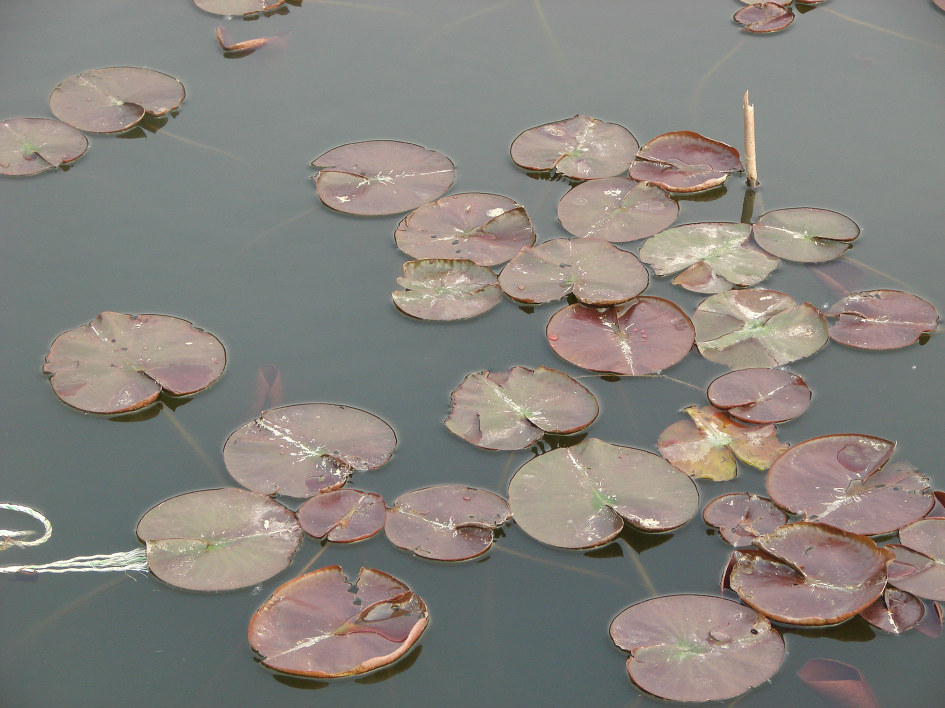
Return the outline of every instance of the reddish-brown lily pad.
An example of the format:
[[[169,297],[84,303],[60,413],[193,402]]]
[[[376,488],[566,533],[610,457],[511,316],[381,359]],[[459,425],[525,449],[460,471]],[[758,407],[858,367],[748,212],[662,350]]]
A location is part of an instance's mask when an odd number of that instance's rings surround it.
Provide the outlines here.
[[[796,625],[823,625],[837,623],[856,615],[871,604],[882,594],[886,584],[886,565],[893,559],[893,552],[878,547],[870,538],[822,524],[807,522],[797,522],[783,526],[771,533],[756,538],[754,543],[761,551],[736,551],[729,577],[729,585],[745,603],[774,620]]]
[[[81,131],[60,121],[46,118],[20,118],[5,119],[0,125],[0,174],[20,176],[35,174],[73,162],[86,153],[88,146],[88,140]]]
[[[577,115],[571,118],[542,125],[524,131],[513,141],[510,151],[512,160],[519,166],[529,170],[546,171],[553,170],[570,178],[583,180],[615,176],[627,170],[639,145],[629,130],[617,124],[609,123],[585,115]]]
[[[335,678],[363,674],[391,664],[409,651],[428,625],[429,615],[423,600],[399,580],[378,570],[362,568],[355,586],[348,582],[340,566],[329,566],[301,576],[279,587],[252,617],[249,626],[249,643],[263,658],[263,664],[278,671],[316,678]]]
[[[421,557],[444,561],[459,561],[476,557],[486,552],[492,546],[494,530],[507,522],[512,514],[506,501],[492,492],[458,485],[437,485],[406,493],[398,497],[387,512],[385,532],[392,543]]]
[[[785,422],[802,414],[810,405],[811,391],[802,378],[788,371],[768,368],[751,368],[732,371],[717,378],[708,387],[707,396],[712,405],[725,411],[732,417],[746,422],[760,424]]]
[[[668,700],[696,702],[726,700],[741,694],[771,678],[781,666],[785,649],[783,639],[765,617],[739,603],[724,598],[694,595],[672,595],[649,599],[626,608],[611,623],[609,633],[616,646],[630,653],[627,668],[631,680],[644,691]]]
[[[703,293],[724,292],[734,286],[751,286],[763,281],[780,264],[779,260],[749,245],[751,226],[739,223],[706,222],[682,225],[668,229],[647,240],[640,249],[640,259],[653,267],[656,275],[663,276],[682,271],[672,282],[688,290]]]
[[[585,369],[627,375],[645,375],[659,372],[681,361],[692,347],[694,331],[692,324],[683,311],[670,301],[655,297],[641,296],[621,305],[600,309],[577,304],[567,306],[553,315],[546,328],[547,339],[556,353],[566,360]]]
[[[860,670],[853,666],[836,660],[817,658],[808,661],[798,672],[798,677],[808,686],[837,708],[881,708],[870,685]]]
[[[252,15],[276,9],[284,4],[285,0],[194,0],[194,4],[200,9],[213,14],[226,16],[247,15]]]
[[[494,450],[510,450],[526,448],[547,433],[570,434],[584,429],[596,419],[599,409],[596,397],[583,386],[566,374],[544,367],[533,370],[519,365],[503,372],[482,372],[469,374],[451,396],[451,411],[445,422],[446,427],[456,435],[479,447]]]
[[[135,67],[109,67],[90,70],[68,78],[53,90],[49,103],[53,114],[66,123],[86,132],[101,133],[120,132],[134,126],[146,116],[162,116],[179,107],[186,94],[180,80],[155,70]]]
[[[174,497],[155,506],[144,515],[137,526],[137,535],[146,544],[149,569],[161,580],[181,588],[203,591],[222,591],[251,586],[268,579],[287,567],[303,536],[295,514],[266,495],[233,488],[192,492]]]
[[[744,492],[722,495],[709,502],[703,510],[703,518],[706,524],[718,529],[723,539],[737,548],[750,546],[756,537],[772,532],[787,522],[787,515],[769,499]]]
[[[106,414],[124,413],[152,404],[163,390],[174,396],[190,395],[206,388],[219,378],[225,368],[226,356],[223,346],[216,337],[195,327],[188,321],[165,315],[132,315],[104,311],[92,322],[59,335],[51,346],[42,371],[50,375],[52,388],[64,402],[83,411]]]
[[[338,489],[319,494],[303,503],[297,513],[300,527],[308,534],[317,538],[326,538],[331,542],[346,543],[363,540],[376,534],[384,527],[386,508],[383,498],[377,494],[351,489]]]
[[[513,200],[500,195],[479,193],[464,193],[445,197],[423,205],[403,218],[394,235],[398,248],[414,258],[463,258],[483,266],[493,266],[508,261],[522,249],[535,243],[536,235],[525,210]]]
[[[735,369],[780,366],[811,355],[823,347],[828,340],[825,316],[810,303],[796,304],[788,295],[775,291],[752,288],[721,293],[708,297],[697,307],[692,319],[695,330],[695,339],[700,352],[706,359],[725,364]]]
[[[848,250],[852,242],[859,236],[860,230],[854,221],[842,214],[824,209],[803,207],[774,210],[762,215],[752,227],[752,233],[757,243],[769,253],[787,260],[809,263],[821,263],[838,257]]]
[[[625,521],[643,531],[667,531],[679,527],[691,519],[698,507],[698,493],[693,481],[659,456],[642,450],[609,444],[593,437],[571,447],[554,449],[527,462],[513,476],[509,485],[509,502],[516,522],[526,533],[542,543],[562,548],[585,549],[602,545],[614,539],[622,531]]]
[[[263,412],[260,417],[244,425],[231,434],[224,445],[224,462],[230,475],[243,486],[267,494],[281,494],[293,497],[307,497],[341,487],[354,470],[376,469],[388,461],[396,445],[396,436],[388,424],[373,414],[353,407],[323,403],[309,403],[283,407]]]
[[[932,332],[937,328],[939,317],[934,307],[922,298],[906,292],[891,290],[874,290],[851,294],[832,306],[825,314],[830,318],[837,318],[828,328],[830,338],[842,344],[862,349],[879,350],[897,349],[913,344],[924,334]]]
[[[889,569],[890,583],[901,589],[921,597],[932,600],[945,601],[945,518],[934,517],[919,520],[900,529],[901,546],[887,546],[895,552],[896,557]]]
[[[421,259],[404,263],[403,268],[404,275],[396,280],[404,290],[392,292],[392,299],[397,308],[406,314],[419,319],[445,321],[466,319],[480,315],[495,307],[502,300],[502,292],[496,274],[487,267],[478,265],[467,259]]]
[[[794,13],[783,5],[775,2],[762,2],[749,5],[736,12],[733,19],[743,26],[744,30],[755,33],[769,33],[783,30],[793,22]]]
[[[658,136],[642,146],[637,154],[637,160],[630,165],[629,176],[634,179],[653,183],[671,192],[687,193],[706,190],[723,184],[729,172],[743,171],[738,151],[730,146],[690,131],[677,131]]]
[[[872,625],[885,632],[893,634],[900,634],[918,625],[925,613],[924,603],[916,596],[892,587],[887,587],[882,596],[860,613],[861,617]]]
[[[627,302],[645,290],[649,281],[648,271],[633,254],[620,250],[606,241],[595,238],[553,239],[536,246],[524,249],[510,261],[500,274],[499,283],[505,293],[512,298],[521,302],[536,303],[548,302],[573,294],[582,303],[593,306],[604,306]]]
[[[593,180],[576,186],[560,199],[557,210],[559,221],[566,230],[576,236],[598,238],[613,242],[627,242],[651,236],[670,226],[678,216],[679,206],[664,190],[657,186],[623,177],[613,177]]]
[[[906,463],[886,465],[895,448],[895,443],[867,435],[841,434],[814,438],[794,446],[773,463],[767,477],[767,491],[773,501],[790,512],[803,515],[805,519],[827,524],[856,533],[874,535],[892,532],[926,514],[934,502],[928,479]]]
[[[735,457],[752,466],[763,470],[768,468],[771,464],[788,446],[780,442],[774,425],[755,425],[732,420],[727,414],[714,408],[690,406],[685,409],[692,421],[680,421],[671,425],[660,434],[657,445],[661,455],[679,469],[694,477],[722,481],[734,478],[737,472]]]
[[[315,178],[318,196],[326,206],[345,213],[360,215],[386,215],[412,210],[443,195],[453,183],[455,171],[452,161],[441,153],[405,142],[385,140],[373,140],[342,145],[326,152],[312,162],[313,167],[323,168]]]

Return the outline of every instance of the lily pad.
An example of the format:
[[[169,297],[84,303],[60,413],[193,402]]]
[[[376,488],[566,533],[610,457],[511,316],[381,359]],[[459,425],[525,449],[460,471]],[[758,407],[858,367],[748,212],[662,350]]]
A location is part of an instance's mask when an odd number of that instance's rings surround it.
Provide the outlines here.
[[[829,704],[838,708],[881,708],[869,683],[861,671],[854,666],[831,659],[816,658],[808,661],[797,673],[802,682],[826,700]]]
[[[227,16],[252,15],[273,10],[283,5],[286,0],[194,0],[194,4],[200,9],[213,14]]]
[[[372,140],[343,145],[328,151],[314,160],[311,165],[322,169],[315,178],[318,196],[326,206],[345,213],[371,216],[393,214],[412,210],[443,195],[453,183],[455,171],[452,161],[441,153],[410,143],[386,140]]]
[[[402,220],[394,234],[398,248],[414,258],[461,258],[470,260],[479,265],[488,266],[505,263],[522,249],[535,243],[536,235],[525,210],[513,200],[500,195],[477,193],[465,193],[445,197],[419,207]]]
[[[703,510],[703,519],[705,523],[718,529],[723,539],[737,548],[750,546],[757,537],[771,532],[787,522],[787,515],[769,499],[744,492],[722,495],[709,502]]]
[[[828,317],[837,318],[828,329],[829,338],[842,344],[862,349],[885,350],[897,349],[913,344],[924,334],[932,332],[937,328],[939,317],[934,307],[922,298],[906,292],[891,290],[874,290],[851,294],[833,305],[826,313]]]
[[[136,125],[146,116],[162,116],[179,107],[185,96],[185,90],[180,81],[169,75],[150,69],[123,66],[89,70],[68,78],[53,90],[49,103],[52,111],[60,120],[83,131],[97,133],[111,133],[123,131]]]
[[[920,599],[910,593],[902,591],[892,587],[887,587],[882,596],[860,613],[861,617],[872,625],[885,632],[893,634],[900,634],[918,625],[925,613],[924,605]]]
[[[889,572],[890,583],[903,590],[930,600],[945,601],[945,518],[934,517],[919,520],[900,529],[901,546],[886,546],[895,552],[895,561],[890,565]]]
[[[615,176],[627,170],[639,145],[629,130],[617,124],[605,122],[585,115],[577,115],[571,118],[542,125],[524,131],[513,141],[510,151],[512,160],[519,166],[529,170],[545,171],[552,170],[571,178],[583,180]]]
[[[733,420],[725,413],[711,407],[688,406],[685,410],[692,420],[674,423],[661,433],[657,443],[660,454],[679,469],[694,477],[722,481],[734,478],[737,472],[735,457],[754,467],[764,470],[788,447],[777,439],[777,433],[774,425],[760,425],[748,424]]]
[[[908,464],[886,465],[895,447],[895,443],[868,435],[840,434],[813,438],[792,447],[772,465],[767,477],[767,493],[776,504],[795,514],[802,514],[806,520],[821,522],[849,531],[866,535],[875,535],[892,532],[926,514],[935,502],[927,479]]]
[[[649,599],[626,608],[612,622],[609,630],[611,638],[620,649],[630,652],[627,668],[631,680],[644,691],[668,700],[697,702],[726,700],[741,694],[771,678],[781,666],[785,649],[783,639],[765,617],[739,603],[722,598],[696,595],[672,595]]]
[[[325,538],[331,542],[345,543],[363,540],[376,534],[384,527],[386,508],[383,498],[377,494],[351,489],[339,489],[318,494],[304,502],[297,512],[300,527],[308,534],[317,538]]]
[[[860,232],[856,223],[844,215],[833,211],[816,208],[791,208],[770,211],[760,217],[752,227],[752,233],[757,243],[769,253],[788,260],[809,263],[820,263],[834,259],[847,251]]]
[[[573,294],[579,301],[591,306],[604,306],[627,302],[645,290],[649,281],[648,271],[633,254],[620,250],[606,241],[595,238],[553,239],[536,246],[524,249],[509,262],[499,275],[500,286],[508,296],[520,302],[537,303],[549,302]]]
[[[828,338],[825,316],[809,302],[798,305],[786,294],[775,291],[753,288],[715,294],[704,300],[697,308],[692,319],[697,347],[705,358],[737,369],[780,366],[814,354],[826,344]]]
[[[788,371],[768,368],[751,368],[732,371],[717,378],[708,387],[707,396],[712,405],[725,411],[732,417],[746,422],[759,424],[784,422],[800,416],[810,405],[811,391],[802,378]]]
[[[444,321],[466,319],[480,315],[491,309],[501,301],[502,294],[497,277],[492,270],[466,259],[421,259],[404,263],[403,268],[404,275],[396,280],[405,290],[392,292],[392,298],[397,308],[406,314],[420,319]]]
[[[234,479],[247,488],[267,494],[281,494],[293,497],[307,497],[341,487],[354,470],[376,469],[389,461],[396,444],[396,436],[388,424],[373,414],[353,407],[323,403],[309,403],[283,407],[263,412],[260,417],[244,425],[231,434],[224,445],[223,454],[227,470]]]
[[[73,162],[86,153],[88,146],[88,140],[80,131],[65,123],[47,118],[20,118],[5,119],[0,125],[0,174],[21,176],[35,174]]]
[[[585,549],[600,546],[614,539],[622,530],[625,522],[643,531],[670,531],[688,522],[698,509],[698,493],[693,481],[659,456],[642,450],[610,444],[594,438],[589,438],[571,447],[554,449],[527,462],[514,474],[509,485],[509,502],[515,521],[526,533],[542,543],[562,548]]]
[[[651,236],[670,226],[678,218],[679,206],[664,190],[657,186],[623,177],[614,177],[593,180],[578,185],[565,194],[558,203],[557,214],[562,226],[574,236],[599,238],[612,242],[627,242]]]
[[[783,5],[775,2],[761,2],[751,4],[737,11],[733,17],[734,21],[742,25],[744,30],[754,33],[769,33],[782,30],[789,26],[794,20],[794,13]]]
[[[195,327],[188,321],[165,315],[137,315],[103,312],[92,322],[59,335],[51,346],[42,371],[51,376],[51,386],[62,401],[83,411],[106,414],[124,413],[152,404],[163,390],[174,396],[190,395],[206,388],[219,378],[225,368],[226,352],[216,337]]]
[[[694,331],[692,323],[682,310],[670,301],[655,297],[641,296],[621,305],[600,309],[577,304],[567,306],[553,315],[546,328],[546,335],[554,351],[564,359],[585,369],[627,375],[645,375],[659,372],[681,361],[692,347]]]
[[[893,552],[878,547],[866,536],[845,531],[823,524],[807,522],[797,522],[785,525],[773,532],[757,538],[754,543],[761,551],[736,551],[729,578],[730,586],[745,603],[774,620],[796,625],[824,625],[837,623],[856,615],[871,604],[883,593],[886,583],[886,565],[893,559]]]
[[[171,498],[155,506],[144,515],[137,526],[137,535],[146,544],[149,569],[160,579],[175,586],[191,590],[220,591],[248,587],[267,580],[288,566],[302,539],[302,533],[295,516],[291,511],[265,495],[233,488],[191,492]]]
[[[448,484],[429,487],[409,492],[398,497],[387,512],[385,532],[392,543],[421,557],[444,561],[460,561],[479,556],[491,547],[493,540],[493,530],[505,524],[512,516],[506,500],[491,492],[459,485]]]
[[[743,170],[738,151],[727,144],[713,140],[692,131],[676,131],[657,136],[641,147],[637,154],[637,160],[630,165],[629,176],[634,179],[653,183],[671,192],[688,193],[702,191],[721,185],[730,172]]]
[[[584,429],[596,419],[599,409],[596,397],[583,386],[566,374],[544,367],[533,370],[519,365],[503,372],[482,372],[469,374],[451,396],[451,411],[445,422],[446,427],[456,435],[479,447],[494,450],[512,450],[526,448],[547,433],[570,434]]]
[[[249,626],[249,640],[253,649],[263,656],[263,665],[285,673],[318,678],[334,678],[362,674],[389,665],[405,654],[415,644],[428,624],[429,615],[423,600],[403,583],[392,576],[375,569],[362,568],[354,587],[347,581],[340,566],[329,566],[301,576],[279,587],[252,617]]]
[[[664,276],[686,269],[672,281],[692,292],[715,293],[730,289],[733,285],[742,286],[754,285],[766,279],[770,273],[778,267],[780,261],[749,245],[751,226],[738,223],[705,222],[678,226],[666,230],[647,240],[640,249],[640,260],[654,267],[655,275]]]

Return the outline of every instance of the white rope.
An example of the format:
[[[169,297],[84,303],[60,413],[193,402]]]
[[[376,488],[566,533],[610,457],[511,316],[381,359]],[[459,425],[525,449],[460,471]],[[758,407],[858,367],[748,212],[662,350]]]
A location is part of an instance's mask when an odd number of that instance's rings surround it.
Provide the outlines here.
[[[144,549],[140,548],[134,550],[109,554],[85,556],[43,564],[15,565],[0,567],[0,573],[10,574],[15,573],[30,575],[41,573],[92,572],[129,571],[145,572],[149,570]]]
[[[52,533],[52,525],[41,513],[29,507],[10,503],[0,503],[0,509],[4,509],[23,513],[33,518],[41,523],[45,532],[38,538],[30,540],[17,540],[23,537],[32,535],[38,532],[31,530],[8,530],[0,529],[0,543],[3,547],[14,546],[20,547],[37,546],[48,540]]]

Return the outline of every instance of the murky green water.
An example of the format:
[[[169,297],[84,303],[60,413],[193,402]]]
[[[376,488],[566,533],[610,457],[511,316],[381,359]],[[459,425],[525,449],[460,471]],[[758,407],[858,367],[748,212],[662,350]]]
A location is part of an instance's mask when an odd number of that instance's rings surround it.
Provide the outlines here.
[[[508,144],[523,129],[580,112],[628,126],[641,142],[669,130],[690,129],[736,145],[741,141],[741,95],[749,88],[757,114],[761,187],[753,212],[817,205],[855,218],[863,233],[851,255],[867,267],[858,288],[906,288],[945,308],[942,115],[945,16],[928,1],[832,0],[777,36],[745,36],[729,21],[739,3],[683,0],[471,3],[414,0],[376,5],[307,1],[273,17],[227,23],[236,39],[280,33],[282,46],[237,59],[223,58],[212,33],[222,20],[196,10],[188,1],[92,0],[81,4],[36,0],[0,6],[1,116],[48,116],[47,96],[63,78],[88,68],[127,64],[156,68],[183,80],[189,97],[166,127],[135,139],[93,136],[91,150],[71,171],[0,183],[0,391],[3,397],[1,499],[37,506],[55,523],[54,537],[41,548],[3,552],[2,563],[38,562],[135,548],[136,521],[155,503],[182,492],[230,484],[219,453],[227,434],[251,417],[256,372],[262,364],[279,367],[288,402],[342,402],[372,411],[392,423],[401,441],[393,460],[378,472],[356,474],[352,485],[393,496],[431,483],[460,482],[505,493],[508,478],[532,453],[486,454],[446,432],[450,391],[471,371],[543,365],[582,375],[553,354],[542,335],[555,304],[528,314],[508,302],[472,322],[444,325],[407,320],[389,302],[403,258],[390,237],[400,217],[359,219],[330,212],[315,200],[309,161],[334,145],[376,137],[405,140],[443,151],[458,165],[453,190],[508,194],[526,207],[542,240],[563,236],[554,209],[567,184],[531,179],[508,160]],[[545,548],[511,525],[484,560],[454,566],[420,562],[383,539],[321,552],[315,566],[338,563],[353,577],[361,565],[378,567],[410,583],[431,608],[432,623],[417,649],[392,669],[358,680],[328,683],[277,677],[256,662],[245,638],[249,617],[276,586],[301,572],[321,548],[308,539],[287,571],[258,588],[211,597],[175,590],[147,575],[68,575],[2,581],[0,613],[0,705],[16,706],[313,705],[656,705],[631,685],[606,630],[617,611],[652,594],[637,565],[659,593],[715,593],[728,550],[697,518],[671,536],[630,536],[588,555]],[[220,383],[173,411],[126,423],[82,415],[57,401],[40,370],[51,339],[107,310],[177,314],[221,337],[231,361]],[[943,487],[941,431],[943,342],[935,336],[929,344],[881,355],[833,345],[793,367],[815,390],[812,409],[780,432],[790,443],[834,432],[863,432],[899,441],[896,459],[909,460]],[[788,655],[779,675],[738,702],[742,708],[819,704],[795,673],[811,657],[831,657],[857,665],[885,706],[933,706],[941,702],[943,642],[922,635],[882,636],[858,620],[834,629],[786,632]],[[705,395],[689,387],[658,379],[607,381],[591,376],[581,380],[601,399],[602,414],[589,433],[611,442],[653,449],[659,432]],[[741,218],[744,192],[740,178],[709,200],[682,200],[679,223]],[[764,285],[824,307],[837,298],[803,266],[784,264]],[[725,370],[692,354],[668,374],[702,387]],[[732,484],[699,484],[703,502],[728,491],[763,489],[763,475],[745,469]],[[655,281],[647,293],[673,298],[690,313],[701,298]]]

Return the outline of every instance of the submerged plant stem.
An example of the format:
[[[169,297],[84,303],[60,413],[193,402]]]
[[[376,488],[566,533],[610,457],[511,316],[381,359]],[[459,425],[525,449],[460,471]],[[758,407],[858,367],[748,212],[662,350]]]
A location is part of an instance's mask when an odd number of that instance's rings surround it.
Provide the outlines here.
[[[629,556],[645,588],[650,595],[655,597],[659,594],[642,561],[640,558],[638,553],[631,547],[629,550]]]
[[[511,549],[501,544],[493,544],[492,549],[509,554],[516,557],[551,566],[559,569],[576,573],[599,579],[606,580],[625,587],[631,587],[628,583],[612,577],[606,574],[593,571],[554,561],[548,560],[519,551]]]
[[[168,406],[163,406],[163,412],[167,418],[182,437],[194,451],[198,457],[220,482],[225,485],[229,483],[223,476],[188,430],[176,419],[176,415],[172,412]]]
[[[251,166],[246,160],[228,151],[205,144],[182,136],[177,135],[164,129],[158,132],[161,135],[173,138],[186,144],[202,149],[218,153],[242,164],[247,167]]]
[[[891,275],[884,271],[871,266],[854,258],[848,256],[844,256],[845,259],[856,266],[868,271],[886,278],[895,283],[908,289],[912,287],[909,284]]]

